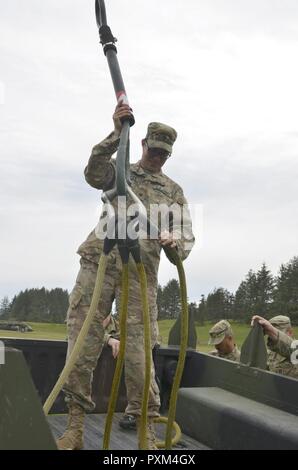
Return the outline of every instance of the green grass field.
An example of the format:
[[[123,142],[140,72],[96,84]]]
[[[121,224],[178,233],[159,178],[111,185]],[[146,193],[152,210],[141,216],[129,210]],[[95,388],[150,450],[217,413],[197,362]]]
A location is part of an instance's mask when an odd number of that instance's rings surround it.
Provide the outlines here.
[[[23,333],[11,331],[0,330],[0,339],[4,337],[14,337],[28,339],[42,339],[61,340],[65,340],[67,335],[66,330],[66,324],[35,323],[27,322],[33,328],[34,332]],[[208,332],[213,323],[206,322],[204,326],[196,326],[198,341],[197,349],[204,352],[208,352],[212,349],[208,344]],[[232,325],[238,346],[241,347],[242,344],[249,332],[250,328],[249,326],[234,322],[232,322]],[[160,336],[162,344],[167,345],[168,335],[174,320],[163,320],[159,322]],[[295,337],[298,338],[298,327],[294,327]]]
[[[215,348],[208,345],[209,334],[208,333],[213,324],[210,322],[206,322],[204,326],[196,326],[197,338],[198,338],[197,349],[203,352],[208,352]],[[240,348],[248,334],[250,330],[250,326],[244,324],[235,322],[231,322],[234,333],[238,347]],[[160,334],[162,339],[162,343],[167,343],[169,331],[173,322],[172,320],[163,320],[159,322]],[[296,328],[297,332],[298,335],[298,328]]]
[[[66,332],[66,325],[64,324],[42,323],[39,323],[25,322],[33,328],[33,332],[29,332],[23,333],[13,331],[1,330],[0,328],[0,337],[11,337],[29,339],[44,339],[61,340],[65,340],[67,335]]]

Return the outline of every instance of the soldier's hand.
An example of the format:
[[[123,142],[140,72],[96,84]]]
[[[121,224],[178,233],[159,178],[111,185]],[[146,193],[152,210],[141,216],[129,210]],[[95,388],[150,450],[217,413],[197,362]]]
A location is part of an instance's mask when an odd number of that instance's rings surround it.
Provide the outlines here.
[[[114,127],[114,131],[117,136],[119,136],[121,132],[123,120],[132,116],[133,116],[132,112],[132,108],[128,105],[121,102],[119,102],[116,107],[113,116]]]
[[[108,341],[108,345],[112,348],[112,354],[115,359],[117,358],[119,352],[120,346],[120,341],[114,338],[110,337]]]
[[[159,239],[159,243],[163,246],[168,246],[172,248],[176,248],[177,247],[177,243],[175,239],[174,238],[173,234],[167,231],[164,231],[160,234]]]
[[[278,335],[278,330],[267,320],[260,316],[256,315],[255,315],[252,317],[251,324],[252,327],[256,321],[257,322],[261,325],[263,329],[265,334],[266,334],[273,339],[277,339]]]

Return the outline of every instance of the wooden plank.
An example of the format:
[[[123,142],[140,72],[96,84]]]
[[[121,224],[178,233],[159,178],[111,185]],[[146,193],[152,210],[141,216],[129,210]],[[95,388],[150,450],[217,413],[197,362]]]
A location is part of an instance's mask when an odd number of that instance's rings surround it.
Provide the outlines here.
[[[84,434],[85,450],[98,450],[102,449],[102,443],[106,414],[89,414],[86,418],[85,432]],[[136,431],[130,430],[124,430],[119,427],[119,419],[123,416],[122,413],[115,413],[113,423],[110,444],[110,450],[133,450],[137,449],[137,440]],[[67,415],[49,415],[48,420],[55,438],[56,438],[62,435],[66,427],[67,421]],[[194,449],[207,450],[208,448],[194,439],[183,434],[180,442],[174,449],[196,450]],[[158,440],[164,440],[165,426],[160,424],[156,426],[156,432]]]

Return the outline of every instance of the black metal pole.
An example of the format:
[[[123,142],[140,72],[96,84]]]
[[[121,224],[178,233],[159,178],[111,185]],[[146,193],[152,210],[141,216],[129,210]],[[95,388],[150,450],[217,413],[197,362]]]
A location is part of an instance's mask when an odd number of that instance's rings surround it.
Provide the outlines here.
[[[115,91],[117,102],[122,102],[128,105],[129,103],[122,76],[117,56],[117,49],[115,45],[117,39],[113,35],[110,28],[107,24],[105,5],[104,0],[95,0],[95,8],[97,24],[99,29],[100,42],[101,42],[104,52],[107,58],[109,68]],[[128,119],[131,127],[134,123],[134,118],[132,117]]]

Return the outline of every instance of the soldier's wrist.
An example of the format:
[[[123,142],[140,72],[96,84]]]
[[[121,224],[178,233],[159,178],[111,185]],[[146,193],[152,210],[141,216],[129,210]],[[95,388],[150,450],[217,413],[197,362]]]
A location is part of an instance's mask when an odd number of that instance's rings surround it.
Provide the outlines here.
[[[116,128],[114,128],[113,135],[114,133],[114,137],[118,139],[119,137],[120,139],[121,129],[120,130]]]

